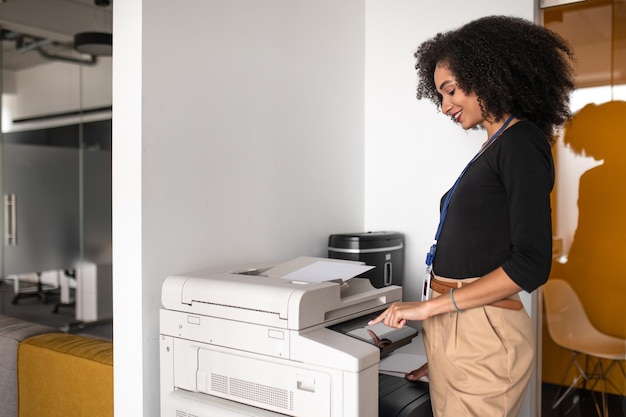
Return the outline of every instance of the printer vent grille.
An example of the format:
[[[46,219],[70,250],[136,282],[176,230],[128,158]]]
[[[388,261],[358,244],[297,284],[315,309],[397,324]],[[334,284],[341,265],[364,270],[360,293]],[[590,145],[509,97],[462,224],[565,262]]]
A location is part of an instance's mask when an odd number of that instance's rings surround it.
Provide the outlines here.
[[[226,376],[212,373],[211,376],[211,390],[219,392],[223,394],[228,394],[228,377]]]
[[[175,417],[199,417],[195,414],[190,414],[184,411],[180,410],[176,410],[176,412]]]
[[[236,378],[231,378],[221,375],[215,374],[211,374],[211,390],[233,396],[287,410],[293,410],[293,392],[284,389],[256,383]],[[228,386],[228,392],[226,392]]]

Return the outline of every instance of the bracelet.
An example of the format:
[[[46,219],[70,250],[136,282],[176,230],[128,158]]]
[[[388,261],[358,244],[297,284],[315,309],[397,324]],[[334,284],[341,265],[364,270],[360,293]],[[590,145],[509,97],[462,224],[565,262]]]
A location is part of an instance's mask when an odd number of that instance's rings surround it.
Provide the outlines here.
[[[462,314],[463,312],[463,310],[459,309],[459,308],[455,302],[453,295],[454,288],[451,288],[450,291],[450,299],[453,306],[457,313]]]

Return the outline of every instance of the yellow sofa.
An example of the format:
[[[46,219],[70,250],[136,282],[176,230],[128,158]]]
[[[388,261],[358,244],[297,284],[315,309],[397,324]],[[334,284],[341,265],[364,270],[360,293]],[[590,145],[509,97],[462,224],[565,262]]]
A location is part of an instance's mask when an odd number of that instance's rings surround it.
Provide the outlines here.
[[[56,333],[61,333],[61,329],[34,323],[8,316],[0,315],[0,417],[18,417],[18,390],[17,367],[17,356],[19,344],[24,340],[33,336],[41,334]]]
[[[113,416],[113,349],[112,342],[94,338],[62,333],[35,335],[21,342],[18,348],[18,417],[57,417],[78,416],[105,417]]]

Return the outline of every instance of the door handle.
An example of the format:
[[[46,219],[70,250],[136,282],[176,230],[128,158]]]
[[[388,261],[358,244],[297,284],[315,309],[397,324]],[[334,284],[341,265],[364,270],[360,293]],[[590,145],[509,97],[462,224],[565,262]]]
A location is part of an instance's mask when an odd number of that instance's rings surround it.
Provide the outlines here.
[[[9,246],[17,246],[17,237],[16,206],[16,194],[4,194],[4,200],[5,208],[4,215],[5,237],[5,244]]]

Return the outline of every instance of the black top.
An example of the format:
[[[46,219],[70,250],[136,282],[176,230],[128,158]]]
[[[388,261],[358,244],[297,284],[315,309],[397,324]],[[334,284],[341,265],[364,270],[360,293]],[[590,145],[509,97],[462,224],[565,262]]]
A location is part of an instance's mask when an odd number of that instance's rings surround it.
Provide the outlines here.
[[[531,292],[546,282],[550,271],[552,254],[552,241],[550,193],[554,184],[554,168],[550,145],[543,132],[529,121],[521,121],[505,130],[501,135],[468,169],[459,183],[451,199],[438,241],[433,270],[436,275],[451,278],[469,278],[482,276],[501,266],[511,279],[526,291]]]

